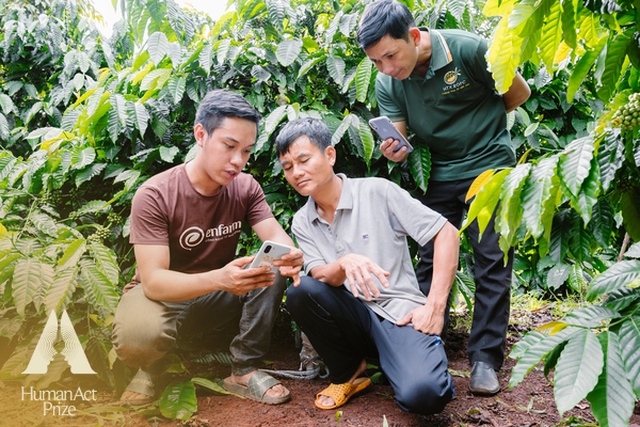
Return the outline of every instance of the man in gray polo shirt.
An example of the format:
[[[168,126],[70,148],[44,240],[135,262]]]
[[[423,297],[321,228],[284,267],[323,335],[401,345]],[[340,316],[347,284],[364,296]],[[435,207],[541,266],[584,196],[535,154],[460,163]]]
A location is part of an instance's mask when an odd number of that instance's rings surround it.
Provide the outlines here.
[[[321,409],[333,409],[343,405],[352,396],[370,385],[369,378],[363,378],[367,358],[376,358],[395,391],[397,404],[404,410],[424,414],[439,413],[453,397],[453,381],[447,370],[447,359],[440,337],[444,323],[444,312],[457,267],[458,247],[457,229],[443,217],[413,198],[396,184],[381,178],[350,179],[333,171],[336,155],[328,128],[320,119],[304,118],[287,123],[276,139],[276,149],[288,182],[301,194],[309,197],[307,204],[294,215],[292,230],[305,257],[305,275],[298,286],[290,287],[287,293],[287,307],[295,320],[308,337],[330,371],[331,385],[317,395],[315,405]],[[432,239],[436,248],[432,292],[426,298],[419,289],[407,243],[407,235],[423,245]]]

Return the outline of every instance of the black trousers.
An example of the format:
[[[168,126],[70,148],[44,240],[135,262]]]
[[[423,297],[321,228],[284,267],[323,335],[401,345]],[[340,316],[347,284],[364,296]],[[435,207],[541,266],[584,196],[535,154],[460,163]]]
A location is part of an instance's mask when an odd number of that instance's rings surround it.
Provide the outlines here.
[[[363,359],[378,359],[382,370],[392,386],[396,395],[396,402],[402,410],[428,415],[440,412],[453,397],[453,380],[447,369],[448,361],[440,337],[421,333],[409,325],[401,326],[380,317],[361,301],[355,298],[344,286],[334,287],[304,275],[298,287],[288,287],[286,305],[293,318],[307,336],[329,370],[331,383],[340,384],[346,382],[356,371]]]
[[[470,363],[481,361],[488,363],[498,370],[503,365],[507,330],[510,312],[510,288],[512,276],[513,256],[513,247],[509,252],[507,265],[504,261],[504,254],[498,246],[499,236],[494,229],[495,212],[480,241],[478,241],[479,231],[476,220],[465,230],[473,247],[476,291],[472,325],[467,351]],[[466,193],[474,179],[447,182],[430,182],[426,194],[419,198],[423,204],[443,215],[455,226],[459,228],[469,207],[465,201]],[[427,296],[430,290],[433,267],[433,243],[431,242],[419,248],[420,260],[417,267],[417,276],[422,292]],[[445,328],[448,324],[449,310],[446,311]]]

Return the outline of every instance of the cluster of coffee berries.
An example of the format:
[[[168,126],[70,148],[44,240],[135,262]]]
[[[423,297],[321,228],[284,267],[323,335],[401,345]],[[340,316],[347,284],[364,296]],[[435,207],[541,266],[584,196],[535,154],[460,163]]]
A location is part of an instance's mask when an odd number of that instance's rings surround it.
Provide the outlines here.
[[[633,93],[628,98],[628,102],[617,110],[613,116],[612,125],[616,127],[619,127],[623,130],[631,130],[640,125],[640,93]]]
[[[110,226],[113,225],[121,225],[124,221],[122,217],[118,213],[114,212],[109,212],[107,217],[107,221]]]
[[[111,235],[109,228],[99,225],[98,224],[94,233],[88,237],[88,240],[98,242],[102,242],[110,237]]]

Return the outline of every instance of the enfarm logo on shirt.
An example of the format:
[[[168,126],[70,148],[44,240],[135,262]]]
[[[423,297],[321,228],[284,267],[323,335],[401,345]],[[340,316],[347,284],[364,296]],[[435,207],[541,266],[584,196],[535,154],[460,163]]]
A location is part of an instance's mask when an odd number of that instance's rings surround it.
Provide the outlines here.
[[[72,374],[97,374],[92,368],[85,354],[73,325],[65,309],[61,315],[59,324],[54,310],[51,312],[28,365],[22,374],[46,374],[51,362],[58,353],[53,345],[57,342],[59,332],[65,346],[61,353],[69,365]],[[71,404],[77,401],[96,401],[96,390],[83,390],[79,387],[75,390],[56,390],[37,389],[32,386],[28,388],[22,387],[21,400],[42,402],[43,408],[42,416],[65,416],[72,417],[76,415],[76,406]]]
[[[181,235],[179,239],[180,246],[185,250],[190,251],[205,241],[209,242],[216,241],[232,236],[240,232],[242,224],[241,221],[236,221],[229,225],[221,224],[215,227],[210,228],[205,231],[201,227],[194,226],[187,228]]]

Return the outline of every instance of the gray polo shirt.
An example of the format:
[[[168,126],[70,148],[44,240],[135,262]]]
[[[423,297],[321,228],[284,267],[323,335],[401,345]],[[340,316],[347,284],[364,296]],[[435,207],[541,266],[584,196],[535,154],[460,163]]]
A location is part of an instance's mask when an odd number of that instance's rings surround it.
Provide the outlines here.
[[[292,228],[305,259],[305,270],[307,274],[315,267],[333,263],[346,254],[355,253],[368,257],[391,274],[388,278],[389,288],[385,288],[372,276],[380,291],[380,297],[367,302],[362,295],[358,297],[374,311],[384,318],[394,322],[405,316],[408,312],[425,304],[426,298],[419,289],[407,243],[406,237],[410,236],[422,246],[435,236],[446,223],[446,219],[417,200],[393,182],[380,178],[348,178],[343,174],[337,174],[344,182],[333,224],[329,224],[318,215],[315,201],[310,197],[305,205],[294,216]]]

